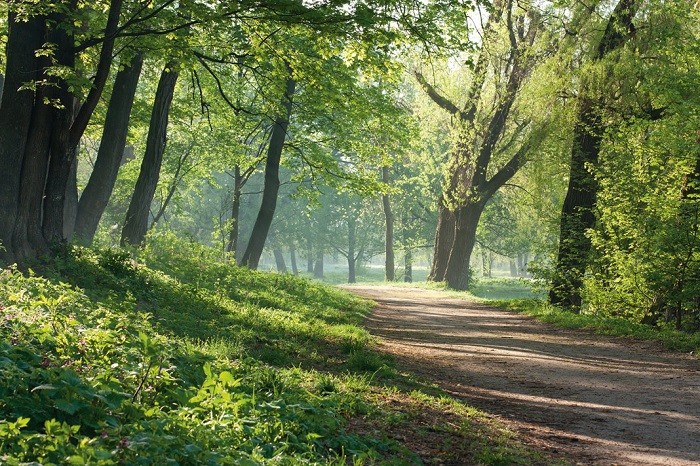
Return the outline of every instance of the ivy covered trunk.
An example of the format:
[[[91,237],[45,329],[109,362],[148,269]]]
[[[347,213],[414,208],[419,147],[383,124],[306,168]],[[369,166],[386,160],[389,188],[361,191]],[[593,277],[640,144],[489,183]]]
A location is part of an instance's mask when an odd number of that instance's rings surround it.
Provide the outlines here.
[[[430,273],[428,277],[429,281],[441,282],[446,280],[446,273],[449,260],[451,247],[455,240],[456,217],[454,212],[445,206],[441,199],[438,212],[438,224],[436,230],[433,259]]]
[[[579,313],[582,303],[581,291],[591,248],[591,243],[586,231],[596,226],[595,209],[598,186],[592,171],[598,164],[599,152],[605,129],[602,124],[601,113],[605,103],[605,90],[600,90],[595,100],[593,90],[583,85],[580,91],[571,157],[569,184],[560,220],[560,239],[554,278],[551,284],[549,295],[550,302]],[[604,33],[597,47],[593,60],[598,61],[603,59],[611,52],[623,46],[634,33],[634,26],[632,22],[637,7],[636,0],[620,0],[611,14]]]

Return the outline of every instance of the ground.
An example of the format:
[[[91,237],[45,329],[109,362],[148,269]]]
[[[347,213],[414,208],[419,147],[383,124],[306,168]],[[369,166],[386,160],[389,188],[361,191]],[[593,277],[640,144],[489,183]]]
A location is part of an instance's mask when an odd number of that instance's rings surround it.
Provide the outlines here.
[[[380,349],[395,356],[398,366],[433,381],[452,395],[499,417],[534,447],[566,457],[577,464],[624,465],[700,465],[700,361],[692,355],[665,352],[658,344],[599,336],[588,332],[559,329],[538,322],[531,318],[464,299],[449,297],[440,291],[384,286],[352,286],[348,290],[376,301],[378,306],[366,322],[368,329],[380,339]]]

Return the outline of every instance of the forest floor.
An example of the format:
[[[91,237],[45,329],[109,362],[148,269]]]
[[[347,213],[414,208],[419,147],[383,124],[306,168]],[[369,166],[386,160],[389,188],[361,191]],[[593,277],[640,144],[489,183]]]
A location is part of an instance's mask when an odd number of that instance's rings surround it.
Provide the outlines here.
[[[439,290],[381,286],[347,286],[349,291],[376,301],[378,305],[366,322],[367,329],[380,338],[380,350],[394,356],[399,370],[409,371],[435,383],[452,395],[496,416],[532,446],[578,464],[615,465],[700,465],[700,360],[690,355],[665,351],[659,344],[597,335],[586,331],[560,329],[519,314],[447,295]]]

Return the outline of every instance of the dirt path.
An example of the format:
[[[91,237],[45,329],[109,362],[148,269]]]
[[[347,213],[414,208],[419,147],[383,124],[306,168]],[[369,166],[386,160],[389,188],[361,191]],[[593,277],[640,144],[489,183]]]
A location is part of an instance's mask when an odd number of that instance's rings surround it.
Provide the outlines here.
[[[410,288],[378,287],[348,287],[353,292],[373,299],[380,304],[367,321],[368,330],[381,338],[381,349],[396,356],[398,365],[434,381],[453,395],[498,416],[538,448],[562,453],[581,464],[622,465],[700,465],[700,361],[688,355],[665,352],[655,344],[603,337],[584,332],[557,329],[521,315],[458,299],[446,297],[439,292]]]

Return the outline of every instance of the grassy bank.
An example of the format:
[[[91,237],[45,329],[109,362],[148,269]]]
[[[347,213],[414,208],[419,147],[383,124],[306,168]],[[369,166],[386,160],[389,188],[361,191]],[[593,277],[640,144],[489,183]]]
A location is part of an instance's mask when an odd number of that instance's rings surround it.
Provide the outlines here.
[[[121,252],[78,249],[41,268],[41,277],[3,269],[0,276],[0,463],[6,464],[256,464],[528,464],[549,462],[520,444],[516,437],[486,415],[444,396],[438,389],[417,382],[373,349],[374,341],[360,325],[372,304],[334,289],[291,276],[259,273],[216,262],[209,250],[170,239],[151,244],[136,260]]]
[[[541,321],[565,328],[590,330],[598,334],[659,342],[666,348],[673,351],[700,353],[700,333],[689,334],[669,328],[659,328],[631,321],[623,318],[589,314],[576,314],[562,310],[550,305],[543,300],[525,299],[511,299],[509,300],[497,300],[491,301],[494,305],[531,315]]]

